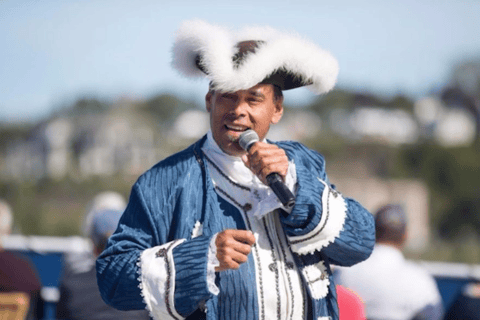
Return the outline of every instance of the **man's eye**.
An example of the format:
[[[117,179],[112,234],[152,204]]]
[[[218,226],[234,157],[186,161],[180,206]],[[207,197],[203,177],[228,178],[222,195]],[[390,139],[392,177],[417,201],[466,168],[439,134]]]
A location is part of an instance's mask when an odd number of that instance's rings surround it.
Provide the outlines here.
[[[236,99],[236,96],[231,94],[224,94],[221,96],[225,99],[233,100]]]

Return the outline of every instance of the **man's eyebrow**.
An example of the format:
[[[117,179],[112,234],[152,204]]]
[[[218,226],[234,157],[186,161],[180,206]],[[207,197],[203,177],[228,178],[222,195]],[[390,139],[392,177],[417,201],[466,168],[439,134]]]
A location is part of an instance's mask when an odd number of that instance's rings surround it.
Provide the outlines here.
[[[259,90],[252,90],[248,92],[249,94],[254,96],[257,97],[261,98],[265,98],[265,95]]]

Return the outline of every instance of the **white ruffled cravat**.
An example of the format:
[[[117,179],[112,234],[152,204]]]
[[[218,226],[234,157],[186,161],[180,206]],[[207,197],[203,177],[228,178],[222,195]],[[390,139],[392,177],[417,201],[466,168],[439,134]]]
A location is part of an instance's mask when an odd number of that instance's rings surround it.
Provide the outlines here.
[[[269,186],[265,185],[261,181],[250,169],[246,167],[241,158],[229,155],[223,152],[214,140],[211,130],[207,134],[207,139],[202,149],[208,158],[230,179],[240,185],[247,187],[251,190],[248,199],[242,199],[242,202],[248,202],[252,205],[252,209],[247,214],[260,218],[266,214],[276,209],[281,208],[289,212],[282,204]],[[293,193],[296,183],[296,174],[294,161],[290,161],[287,174],[285,180],[287,186]],[[214,179],[214,184],[225,191],[231,190],[236,187],[231,184],[227,179]],[[209,170],[216,170],[216,169],[209,165]],[[237,196],[238,192],[234,192]]]

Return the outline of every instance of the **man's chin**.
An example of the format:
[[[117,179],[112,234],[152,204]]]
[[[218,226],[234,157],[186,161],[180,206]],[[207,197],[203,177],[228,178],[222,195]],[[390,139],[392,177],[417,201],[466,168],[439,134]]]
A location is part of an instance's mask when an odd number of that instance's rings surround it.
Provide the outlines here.
[[[234,143],[238,143],[240,136],[241,132],[237,132],[239,133],[231,133],[227,134],[227,137],[229,141]]]
[[[231,141],[228,145],[223,148],[221,148],[223,152],[229,155],[234,156],[240,156],[244,154],[245,152],[236,141]]]

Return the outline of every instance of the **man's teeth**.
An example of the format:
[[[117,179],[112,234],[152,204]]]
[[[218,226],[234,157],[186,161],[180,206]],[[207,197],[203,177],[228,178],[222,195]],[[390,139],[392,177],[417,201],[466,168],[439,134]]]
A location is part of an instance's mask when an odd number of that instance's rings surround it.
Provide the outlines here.
[[[244,131],[247,129],[244,127],[240,127],[227,125],[227,128],[231,130],[238,131]]]

